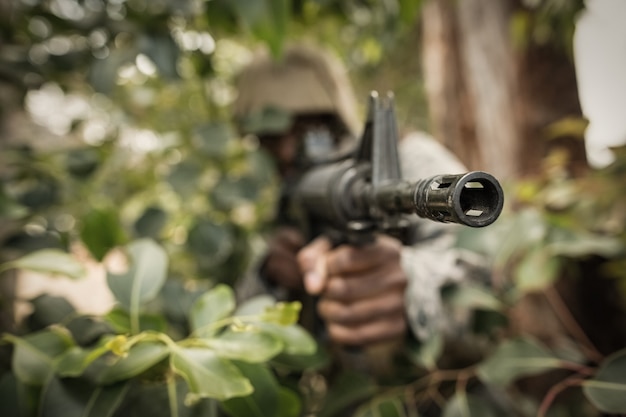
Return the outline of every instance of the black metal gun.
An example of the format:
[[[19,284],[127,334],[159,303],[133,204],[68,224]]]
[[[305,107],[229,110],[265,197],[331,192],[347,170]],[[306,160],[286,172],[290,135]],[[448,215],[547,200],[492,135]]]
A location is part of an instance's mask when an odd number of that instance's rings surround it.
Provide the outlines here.
[[[408,181],[401,178],[397,145],[398,138],[392,94],[381,99],[375,91],[370,94],[368,114],[360,144],[352,154],[340,160],[317,165],[305,172],[292,191],[293,202],[301,211],[300,216],[306,217],[307,233],[310,237],[320,233],[325,233],[338,243],[345,242],[360,244],[365,243],[372,238],[374,232],[382,232],[397,236],[407,244],[404,234],[410,228],[406,214],[414,213],[421,217],[440,222],[451,222],[473,227],[484,227],[494,222],[502,212],[504,197],[500,183],[489,173],[475,171],[452,175],[439,175],[415,181]]]

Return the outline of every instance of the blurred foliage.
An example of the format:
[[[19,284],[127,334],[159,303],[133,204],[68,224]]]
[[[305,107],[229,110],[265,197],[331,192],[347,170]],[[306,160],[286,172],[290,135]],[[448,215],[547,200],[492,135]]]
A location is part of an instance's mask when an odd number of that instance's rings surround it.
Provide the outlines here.
[[[622,345],[611,346],[608,353],[601,353],[583,332],[583,325],[572,321],[572,313],[555,295],[554,287],[558,281],[573,288],[583,279],[600,284],[595,288],[604,288],[604,293],[581,294],[585,302],[604,305],[618,323],[626,314],[626,147],[615,148],[616,161],[604,169],[588,172],[584,177],[572,178],[566,175],[567,160],[556,152],[545,159],[542,174],[535,178],[512,184],[508,194],[511,211],[503,215],[490,230],[462,230],[459,236],[459,246],[480,251],[490,259],[494,274],[493,287],[484,290],[502,302],[491,309],[504,315],[527,295],[544,294],[560,320],[568,324],[565,342],[549,347],[523,335],[521,339],[495,338],[496,348],[477,368],[479,379],[495,386],[508,386],[525,375],[537,375],[552,369],[569,370],[532,410],[542,416],[560,412],[570,415],[599,415],[597,410],[607,413],[623,414],[626,409],[622,394],[626,388],[622,361],[626,351]],[[554,403],[556,395],[570,387],[582,387],[584,396],[576,397],[569,396],[567,401],[574,401],[580,409],[575,412],[567,409],[567,403]],[[599,332],[613,332],[618,340],[622,340],[624,328],[610,324],[593,322]],[[588,401],[597,409],[589,408]]]
[[[222,412],[232,416],[296,416],[311,412],[327,417],[345,415],[345,408],[357,404],[356,416],[416,416],[423,406],[442,409],[444,416],[503,415],[480,389],[487,387],[520,415],[596,415],[598,411],[626,414],[624,350],[607,357],[591,357],[575,349],[566,356],[525,334],[507,338],[508,310],[525,295],[549,290],[557,279],[568,276],[579,260],[600,256],[602,272],[619,283],[621,302],[626,297],[624,208],[626,154],[621,149],[616,164],[575,181],[561,174],[559,159],[547,158],[543,177],[510,186],[508,213],[486,230],[464,230],[459,236],[459,246],[481,251],[491,259],[496,285],[449,288],[443,293],[449,307],[473,309],[475,337],[485,356],[481,362],[465,369],[439,369],[446,343],[439,337],[410,348],[398,374],[402,382],[382,383],[360,374],[341,375],[328,387],[316,372],[328,359],[296,322],[300,306],[259,297],[237,307],[232,288],[259,255],[258,242],[274,212],[276,181],[272,165],[251,140],[239,138],[231,124],[229,108],[236,93],[231,78],[249,59],[251,48],[263,42],[278,56],[287,39],[313,39],[339,51],[362,89],[395,90],[402,126],[425,128],[423,96],[419,79],[419,29],[415,24],[422,2],[417,0],[80,0],[26,0],[0,2],[0,71],[3,130],[11,133],[0,154],[0,205],[3,269],[33,270],[80,279],[84,266],[73,253],[82,245],[98,263],[120,248],[127,256],[130,268],[124,273],[109,271],[107,283],[118,304],[104,316],[82,316],[64,299],[45,294],[30,301],[34,310],[19,331],[5,336],[12,372],[0,370],[0,415],[215,416]],[[581,1],[527,1],[511,23],[520,43],[564,40],[568,46],[573,20]],[[569,403],[574,412],[548,394],[539,405],[512,388],[519,379],[562,368],[571,372],[552,388],[582,387],[582,395]]]
[[[236,311],[234,291],[229,287],[220,283],[207,292],[188,297],[184,310],[190,326],[190,335],[176,342],[166,334],[166,327],[154,328],[146,305],[160,295],[166,279],[168,258],[164,250],[151,239],[139,239],[126,246],[131,268],[123,275],[108,273],[108,283],[120,307],[105,316],[87,321],[71,308],[60,318],[58,313],[63,302],[50,296],[47,304],[39,303],[40,315],[40,329],[21,337],[6,334],[4,340],[14,346],[11,364],[14,376],[3,375],[6,384],[14,389],[26,388],[39,391],[38,407],[43,415],[125,415],[136,405],[122,403],[128,393],[141,394],[142,386],[132,386],[131,381],[138,378],[166,384],[170,415],[178,415],[178,396],[183,395],[185,408],[196,409],[203,401],[220,400],[226,409],[245,409],[250,401],[257,401],[256,407],[273,415],[296,416],[299,408],[291,402],[281,403],[273,395],[296,396],[287,387],[281,387],[267,368],[267,363],[278,355],[308,355],[317,349],[314,340],[296,323],[300,307],[298,303],[275,303],[266,299],[252,299]],[[32,406],[19,397],[7,397],[3,391],[2,403],[20,411],[11,415],[29,415],[28,409]],[[265,386],[272,395],[241,400],[254,392],[253,384],[258,387]],[[65,261],[64,254],[48,255],[48,263],[53,266]],[[36,263],[24,261],[13,266],[28,269]],[[89,341],[80,343],[89,329],[93,332]],[[178,388],[175,376],[181,377],[187,384]],[[238,411],[232,415],[247,415]]]
[[[524,48],[530,44],[541,45],[550,44],[565,51],[571,56],[572,52],[572,39],[575,28],[574,24],[579,14],[584,8],[584,0],[521,0],[521,7],[517,9],[511,20],[511,31],[513,42],[519,47]]]
[[[519,297],[519,292],[543,290],[552,285],[561,274],[566,265],[574,260],[597,256],[605,261],[602,272],[621,282],[626,278],[625,270],[622,268],[626,238],[626,218],[624,194],[626,190],[626,154],[624,148],[615,148],[616,162],[600,170],[592,171],[580,178],[571,178],[566,173],[567,158],[555,152],[544,160],[542,174],[535,178],[516,182],[508,194],[512,211],[504,215],[496,226],[485,232],[464,230],[460,234],[460,245],[482,251],[491,258],[496,275],[506,276],[513,266],[513,288],[518,293],[510,292],[513,300]]]
[[[293,369],[309,368],[325,360],[323,352],[310,356],[313,342],[307,334],[291,325],[300,313],[296,306],[275,304],[267,300],[242,307],[244,316],[234,316],[233,287],[258,255],[258,238],[273,215],[277,187],[272,164],[251,141],[239,138],[231,124],[229,107],[235,95],[231,77],[248,61],[251,49],[262,42],[279,56],[288,32],[302,35],[318,21],[328,22],[325,33],[330,41],[340,31],[350,34],[351,66],[376,65],[399,27],[410,27],[418,2],[296,1],[150,0],[108,1],[49,0],[2,2],[0,63],[1,91],[18,92],[2,102],[3,128],[10,137],[1,150],[1,202],[4,269],[30,270],[79,278],[83,265],[71,255],[82,245],[93,260],[105,263],[111,252],[123,247],[131,266],[124,274],[109,272],[108,285],[118,305],[102,317],[80,316],[65,299],[44,295],[30,301],[34,309],[17,334],[4,338],[12,346],[11,373],[2,373],[2,410],[12,415],[75,415],[216,415],[218,408],[231,415],[298,415],[305,405],[291,376]],[[14,127],[23,110],[27,114],[26,125]],[[381,19],[372,33],[372,18]]]

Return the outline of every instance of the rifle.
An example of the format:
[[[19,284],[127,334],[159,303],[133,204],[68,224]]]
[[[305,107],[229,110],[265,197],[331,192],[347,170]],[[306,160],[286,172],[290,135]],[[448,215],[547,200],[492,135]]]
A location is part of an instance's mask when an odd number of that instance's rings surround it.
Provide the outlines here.
[[[327,235],[335,246],[344,243],[363,245],[374,241],[376,233],[385,233],[398,238],[405,244],[414,243],[412,214],[438,222],[457,223],[472,227],[484,227],[493,223],[502,212],[504,197],[500,183],[491,175],[481,171],[439,175],[413,181],[402,179],[398,154],[398,136],[392,94],[382,99],[373,91],[369,96],[368,113],[362,137],[356,149],[345,155],[309,166],[298,179],[289,185],[281,201],[283,220],[297,225],[310,240],[320,234]],[[353,369],[370,370],[380,375],[391,368],[382,358],[390,357],[383,352],[394,349],[384,344],[379,346],[370,346],[364,351],[357,347],[343,346],[336,352],[344,364]],[[322,325],[313,319],[312,327]]]
[[[398,135],[392,94],[382,99],[373,91],[369,98],[368,114],[360,144],[354,152],[339,160],[315,165],[305,172],[292,189],[292,210],[297,213],[300,225],[310,238],[323,232],[336,243],[364,244],[372,240],[376,232],[386,233],[397,237],[406,244],[410,243],[411,223],[406,215],[413,214],[438,222],[457,223],[472,227],[484,227],[494,222],[502,212],[504,197],[500,183],[490,174],[480,171],[439,175],[415,181],[402,180],[397,147]]]

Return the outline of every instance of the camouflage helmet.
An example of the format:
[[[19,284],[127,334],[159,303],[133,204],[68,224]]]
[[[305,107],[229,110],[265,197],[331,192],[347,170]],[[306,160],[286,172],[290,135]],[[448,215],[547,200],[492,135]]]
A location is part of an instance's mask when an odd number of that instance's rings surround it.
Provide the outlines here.
[[[333,115],[349,135],[355,137],[359,128],[359,122],[356,110],[356,103],[353,91],[345,69],[337,59],[329,54],[307,45],[293,45],[288,47],[279,59],[273,58],[265,49],[256,52],[251,62],[239,75],[237,80],[238,96],[234,104],[234,114],[236,122],[242,133],[278,133],[288,129],[293,117],[301,115]]]

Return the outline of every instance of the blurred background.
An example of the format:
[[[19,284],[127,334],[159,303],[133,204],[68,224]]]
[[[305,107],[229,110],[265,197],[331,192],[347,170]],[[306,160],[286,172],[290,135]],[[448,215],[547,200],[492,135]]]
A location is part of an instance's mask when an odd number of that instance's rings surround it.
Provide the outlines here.
[[[477,344],[495,346],[518,335],[530,335],[553,352],[570,351],[580,366],[596,366],[626,346],[626,261],[624,257],[626,209],[626,152],[618,146],[610,163],[591,167],[584,147],[588,119],[583,116],[574,53],[575,24],[586,9],[583,0],[106,0],[0,0],[0,262],[6,262],[40,249],[55,248],[71,253],[90,271],[86,279],[74,281],[15,270],[4,271],[0,283],[1,331],[24,334],[54,322],[62,302],[44,295],[68,297],[71,307],[95,316],[109,312],[115,301],[106,289],[104,262],[116,263],[116,249],[138,238],[152,238],[163,246],[170,259],[168,278],[159,302],[150,308],[165,324],[160,327],[182,337],[185,333],[182,294],[192,295],[220,284],[234,285],[259,254],[261,236],[273,214],[277,184],[274,169],[254,143],[238,136],[232,123],[231,106],[237,94],[233,79],[258,46],[268,47],[277,58],[290,41],[308,41],[327,47],[343,61],[355,86],[364,116],[369,90],[394,91],[400,130],[428,132],[454,152],[470,169],[490,172],[504,184],[507,205],[499,221],[484,230],[462,230],[457,244],[485,254],[491,263],[493,285],[454,300],[480,311],[476,324]],[[519,383],[538,408],[552,388],[572,373]],[[588,416],[622,409],[598,400],[579,397],[570,406]],[[617,370],[626,375],[626,361],[620,359]],[[576,368],[574,376],[586,376],[587,368]],[[2,369],[11,368],[7,358]]]

